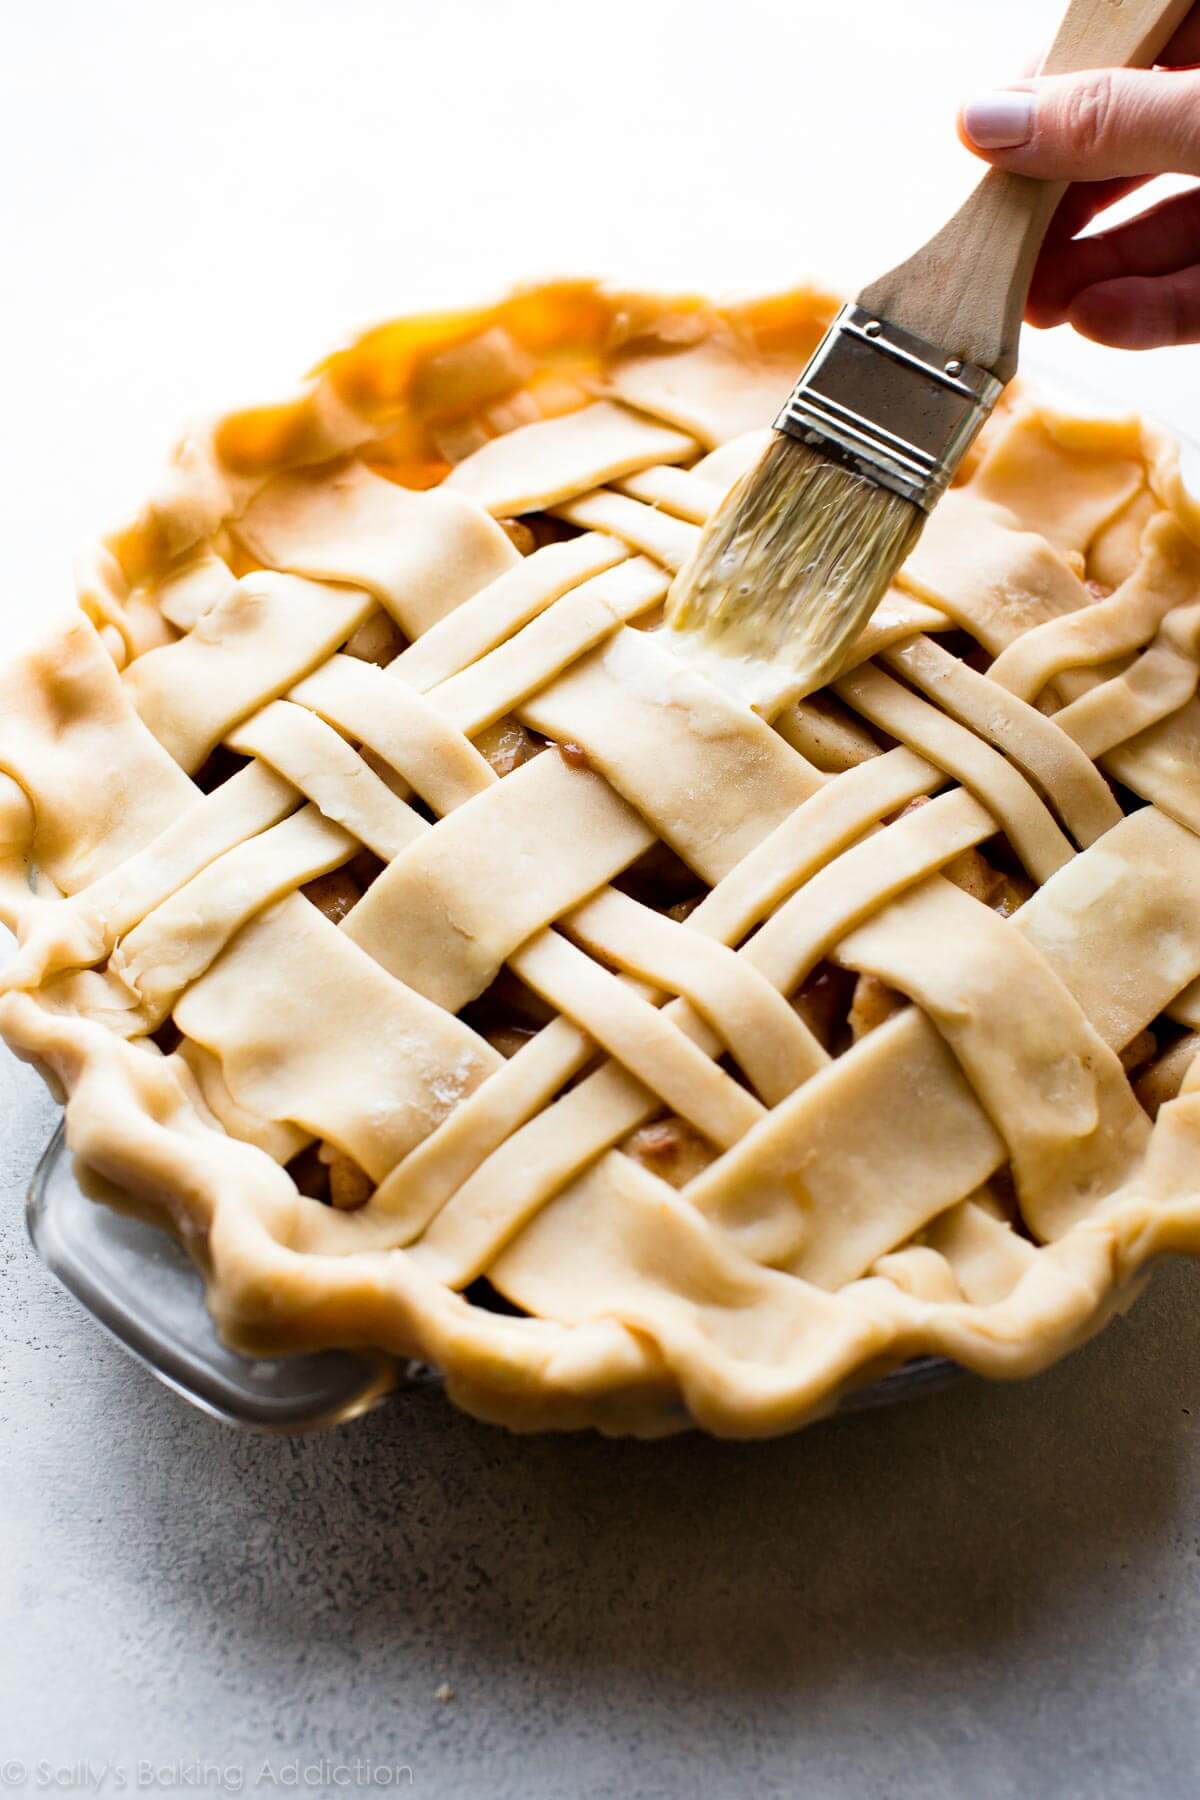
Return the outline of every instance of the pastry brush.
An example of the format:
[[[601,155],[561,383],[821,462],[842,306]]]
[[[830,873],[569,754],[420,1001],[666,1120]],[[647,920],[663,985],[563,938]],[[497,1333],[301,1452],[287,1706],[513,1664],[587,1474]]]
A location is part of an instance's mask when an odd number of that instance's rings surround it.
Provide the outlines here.
[[[696,552],[672,583],[667,610],[678,648],[766,710],[817,689],[832,676],[904,560],[1016,368],[1020,326],[1035,259],[1065,185],[991,169],[948,223],[908,260],[864,289],[832,322],[775,422],[775,434],[758,464],[737,483],[706,525]],[[1038,73],[1051,74],[1105,66],[1149,66],[1190,9],[1191,0],[1072,0]]]

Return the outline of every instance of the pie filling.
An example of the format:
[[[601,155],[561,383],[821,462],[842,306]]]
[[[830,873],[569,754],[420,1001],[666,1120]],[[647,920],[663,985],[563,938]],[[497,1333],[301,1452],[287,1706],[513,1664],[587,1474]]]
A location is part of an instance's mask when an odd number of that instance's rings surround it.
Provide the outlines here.
[[[211,1308],[228,1341],[260,1352],[364,1344],[436,1362],[460,1405],[516,1426],[777,1433],[830,1409],[848,1386],[917,1354],[940,1354],[997,1377],[1035,1371],[1104,1323],[1150,1256],[1200,1246],[1200,514],[1180,482],[1176,446],[1140,419],[1077,419],[1011,387],[897,581],[828,688],[806,700],[750,703],[683,659],[662,602],[714,505],[761,451],[772,415],[836,306],[810,291],[729,307],[570,283],[523,291],[488,309],[386,324],[326,360],[297,399],[223,418],[184,440],[159,495],[83,561],[79,616],[0,675],[0,911],[20,940],[0,993],[0,1031],[66,1094],[68,1139],[84,1163],[164,1207],[204,1254]]]

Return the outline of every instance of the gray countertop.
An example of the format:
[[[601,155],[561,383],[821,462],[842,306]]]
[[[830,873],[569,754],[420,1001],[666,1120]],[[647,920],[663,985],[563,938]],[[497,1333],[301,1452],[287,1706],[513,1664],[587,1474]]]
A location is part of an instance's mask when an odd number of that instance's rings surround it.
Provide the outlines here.
[[[1133,1313],[1041,1380],[1003,1388],[977,1384],[763,1445],[716,1444],[694,1435],[647,1447],[586,1436],[519,1440],[454,1414],[436,1393],[413,1394],[333,1434],[292,1441],[239,1434],[192,1411],[107,1341],[37,1263],[22,1230],[22,1192],[56,1114],[33,1075],[6,1057],[0,1067],[0,1147],[2,1288],[0,1786],[25,1764],[23,1791],[177,1792],[205,1776],[208,1792],[401,1788],[433,1797],[783,1795],[992,1800],[1001,1796],[1161,1796],[1196,1792],[1200,1744],[1196,1683],[1200,1601],[1200,1316],[1194,1268],[1165,1266]]]

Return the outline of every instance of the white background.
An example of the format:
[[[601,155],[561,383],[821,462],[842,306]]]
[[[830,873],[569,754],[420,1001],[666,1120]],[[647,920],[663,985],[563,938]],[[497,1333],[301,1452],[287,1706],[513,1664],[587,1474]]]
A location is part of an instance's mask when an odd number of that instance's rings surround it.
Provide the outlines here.
[[[580,273],[722,292],[768,288],[808,277],[852,290],[915,248],[964,196],[979,167],[953,136],[954,107],[972,87],[1020,73],[1054,24],[1055,0],[441,0],[0,0],[0,241],[6,250],[0,306],[0,646],[31,635],[51,610],[69,602],[72,547],[131,511],[180,428],[194,414],[286,393],[306,366],[361,325],[418,305],[471,302],[529,275]],[[1108,394],[1186,422],[1200,391],[1200,351],[1109,354],[1061,332],[1027,338],[1029,357],[1076,368]]]

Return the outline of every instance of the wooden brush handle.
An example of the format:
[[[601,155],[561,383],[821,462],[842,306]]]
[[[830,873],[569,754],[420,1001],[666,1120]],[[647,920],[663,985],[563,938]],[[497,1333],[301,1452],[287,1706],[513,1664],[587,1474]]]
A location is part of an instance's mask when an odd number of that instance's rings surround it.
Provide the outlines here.
[[[947,352],[988,369],[1006,383],[1015,371],[1021,320],[1037,254],[1065,185],[990,169],[959,210],[921,250],[862,291],[858,304],[936,343]],[[1099,67],[1149,67],[1189,11],[1193,0],[1070,0],[1057,34],[1038,72],[1054,74]]]

